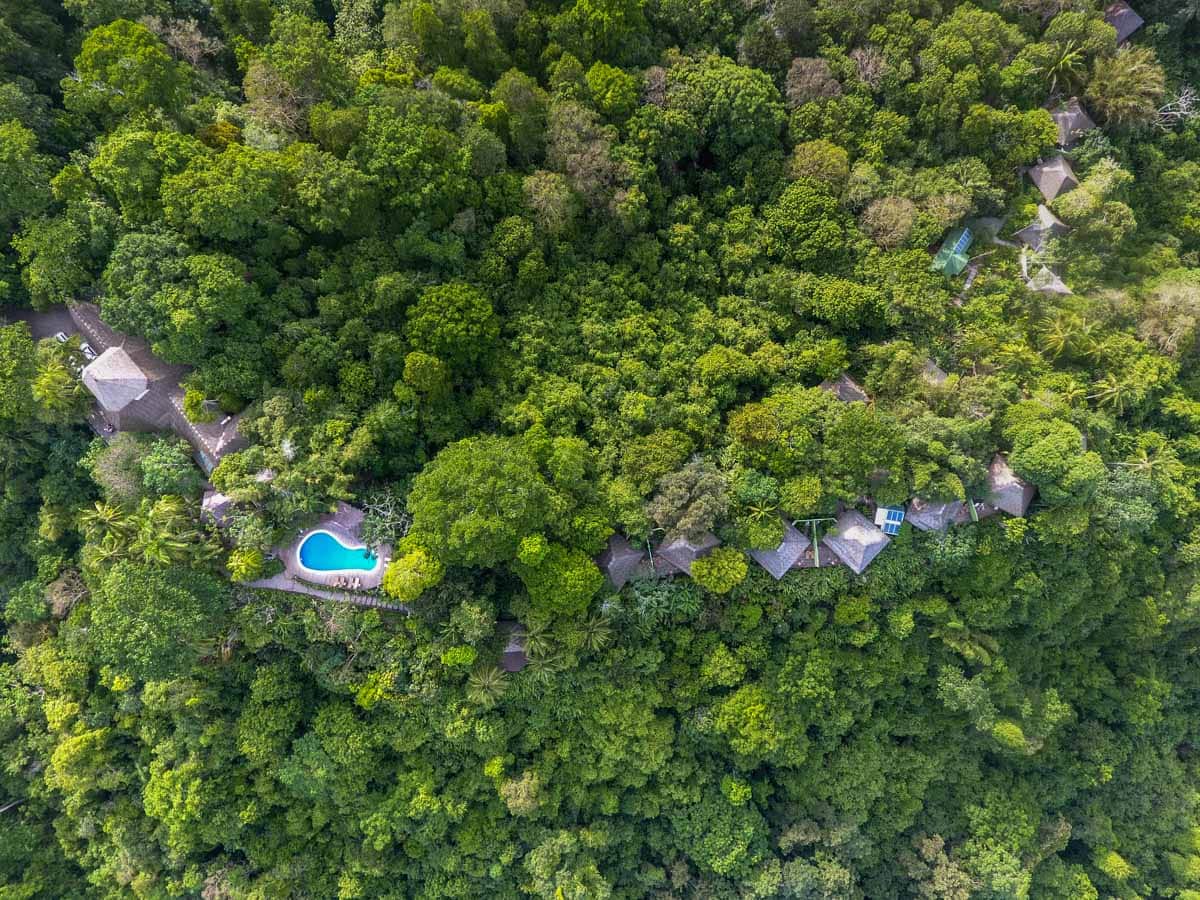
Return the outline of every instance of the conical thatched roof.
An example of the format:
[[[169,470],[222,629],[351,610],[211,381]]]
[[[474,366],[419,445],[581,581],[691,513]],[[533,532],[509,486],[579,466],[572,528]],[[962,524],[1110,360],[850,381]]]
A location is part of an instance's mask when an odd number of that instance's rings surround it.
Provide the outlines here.
[[[1127,3],[1122,0],[1118,0],[1106,7],[1104,15],[1105,21],[1116,30],[1116,41],[1118,45],[1123,43],[1131,37],[1144,23],[1144,19]]]
[[[1042,267],[1030,277],[1027,283],[1030,289],[1038,292],[1062,295],[1070,295],[1072,291],[1059,276],[1046,266]]]
[[[844,373],[835,379],[822,382],[818,387],[831,393],[842,402],[869,402],[869,397],[863,388],[848,375]]]
[[[1036,488],[1017,476],[1012,470],[1003,454],[997,454],[989,466],[988,479],[989,492],[987,501],[996,508],[1013,516],[1023,517],[1036,492]]]
[[[145,373],[122,347],[114,346],[106,350],[84,368],[82,374],[83,383],[96,398],[107,412],[119,412],[146,392],[148,383]]]
[[[698,558],[720,545],[721,541],[714,535],[710,533],[706,533],[696,540],[691,540],[685,537],[676,538],[660,545],[655,552],[656,558],[671,568],[681,573],[690,575],[692,563]]]
[[[1035,250],[1040,251],[1050,238],[1057,237],[1067,233],[1069,229],[1050,209],[1043,204],[1039,204],[1037,208],[1037,214],[1034,220],[1028,225],[1014,234],[1024,243]]]
[[[861,574],[890,540],[883,532],[855,510],[847,510],[838,517],[835,531],[824,538],[823,542],[840,560],[857,574]]]
[[[614,534],[609,539],[607,547],[597,560],[597,564],[609,579],[612,584],[619,589],[627,583],[646,555],[645,551],[635,547],[623,536]]]
[[[1051,201],[1061,194],[1072,190],[1078,186],[1078,182],[1069,163],[1064,156],[1059,155],[1048,161],[1032,167],[1027,171],[1031,180],[1038,188],[1047,201]]]
[[[948,374],[931,359],[927,359],[922,367],[921,374],[924,379],[930,383],[936,385],[944,384],[948,378]]]
[[[777,580],[781,579],[798,561],[812,542],[789,522],[785,522],[785,532],[783,540],[777,548],[766,550],[750,550],[750,556]]]
[[[1061,147],[1067,148],[1073,145],[1087,132],[1095,129],[1096,125],[1089,117],[1077,98],[1073,97],[1051,110],[1050,114],[1058,129],[1058,142]]]

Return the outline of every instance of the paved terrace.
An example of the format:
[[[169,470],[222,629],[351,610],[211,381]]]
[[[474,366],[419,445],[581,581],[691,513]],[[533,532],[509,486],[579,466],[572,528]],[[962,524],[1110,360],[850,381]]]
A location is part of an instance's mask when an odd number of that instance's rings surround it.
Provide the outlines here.
[[[223,416],[208,424],[189,421],[183,410],[184,392],[180,383],[190,370],[187,366],[166,363],[155,356],[146,341],[117,332],[103,322],[97,307],[90,303],[78,303],[67,306],[56,306],[44,311],[16,310],[2,314],[8,319],[27,322],[35,340],[48,338],[59,332],[81,336],[99,355],[113,346],[121,346],[145,374],[148,382],[146,394],[138,399],[130,415],[118,418],[107,415],[98,405],[89,415],[88,421],[96,432],[108,440],[118,431],[173,430],[193,446],[206,473],[210,473],[225,453],[240,447],[243,442],[237,430],[239,416]]]

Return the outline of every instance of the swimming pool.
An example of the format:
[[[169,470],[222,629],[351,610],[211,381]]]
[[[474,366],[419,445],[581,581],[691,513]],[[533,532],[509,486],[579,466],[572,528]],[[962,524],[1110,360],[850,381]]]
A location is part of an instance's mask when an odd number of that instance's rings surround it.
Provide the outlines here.
[[[298,555],[301,566],[310,571],[323,573],[338,572],[367,572],[375,570],[381,562],[375,553],[365,546],[349,547],[344,544],[333,534],[324,530],[316,530],[307,535],[300,545]]]

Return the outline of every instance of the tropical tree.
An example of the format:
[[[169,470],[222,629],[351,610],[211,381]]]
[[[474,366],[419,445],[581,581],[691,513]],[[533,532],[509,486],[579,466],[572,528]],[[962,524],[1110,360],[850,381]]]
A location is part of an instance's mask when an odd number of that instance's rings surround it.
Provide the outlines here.
[[[1096,58],[1086,93],[1090,105],[1109,123],[1117,127],[1128,128],[1147,125],[1153,121],[1166,91],[1165,75],[1152,47],[1139,45],[1120,49],[1115,55]]]

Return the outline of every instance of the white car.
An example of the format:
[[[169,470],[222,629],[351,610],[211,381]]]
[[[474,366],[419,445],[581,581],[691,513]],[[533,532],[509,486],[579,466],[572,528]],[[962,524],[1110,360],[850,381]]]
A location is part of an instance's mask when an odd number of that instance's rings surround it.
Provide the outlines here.
[[[68,343],[69,337],[64,331],[58,331],[53,336],[56,341],[63,344]]]
[[[80,345],[80,349],[84,356],[90,361],[97,358],[97,353],[91,345],[85,341]]]

